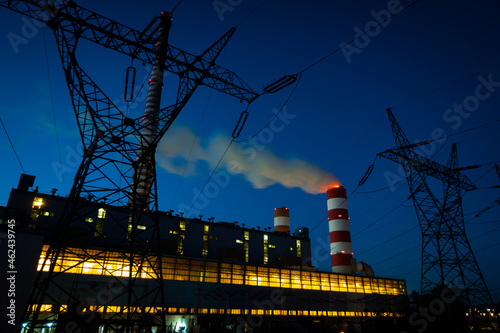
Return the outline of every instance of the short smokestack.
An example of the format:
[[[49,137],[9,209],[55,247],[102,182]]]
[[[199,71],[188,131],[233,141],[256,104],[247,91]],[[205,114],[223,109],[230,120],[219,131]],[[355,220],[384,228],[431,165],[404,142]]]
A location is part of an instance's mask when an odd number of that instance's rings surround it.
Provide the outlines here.
[[[283,232],[288,233],[290,232],[289,211],[287,207],[282,207],[280,208],[275,208],[274,211],[274,232]]]
[[[332,261],[332,273],[353,274],[355,271],[352,258],[352,252],[350,230],[346,190],[343,186],[337,185],[327,190],[327,200],[329,227],[330,243],[330,250]]]

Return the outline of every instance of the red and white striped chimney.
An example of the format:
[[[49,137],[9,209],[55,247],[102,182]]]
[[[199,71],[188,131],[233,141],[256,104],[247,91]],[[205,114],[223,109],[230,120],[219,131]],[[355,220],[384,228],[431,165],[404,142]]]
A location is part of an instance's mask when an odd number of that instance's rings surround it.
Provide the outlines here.
[[[290,232],[289,211],[287,207],[283,207],[279,208],[275,208],[274,211],[274,231],[277,232],[284,232],[288,233]]]
[[[352,263],[352,252],[350,231],[348,210],[346,190],[343,186],[335,185],[334,187],[327,190],[327,200],[329,227],[330,243],[330,250],[332,261],[332,272],[337,273],[352,274],[356,271]]]

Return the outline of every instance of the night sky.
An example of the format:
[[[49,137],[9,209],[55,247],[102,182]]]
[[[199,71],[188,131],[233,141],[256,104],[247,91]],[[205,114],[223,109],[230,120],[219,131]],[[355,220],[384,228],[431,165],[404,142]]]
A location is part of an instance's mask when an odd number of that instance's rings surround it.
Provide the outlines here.
[[[325,1],[218,1],[184,0],[174,12],[169,43],[193,54],[199,54],[233,26],[239,27],[217,63],[233,71],[256,91],[284,76],[301,72],[395,11],[414,3],[409,8],[351,44],[303,72],[299,83],[272,95],[263,95],[249,106],[249,117],[239,139],[249,138],[260,130],[282,109],[275,121],[251,140],[232,145],[203,195],[193,203],[228,145],[238,118],[247,105],[232,97],[204,86],[199,88],[162,141],[157,154],[160,210],[190,211],[189,216],[215,217],[215,221],[238,221],[248,227],[272,227],[274,207],[287,206],[290,210],[291,230],[304,226],[310,229],[314,265],[321,270],[330,270],[326,195],[321,186],[333,184],[336,177],[347,188],[354,257],[370,264],[378,275],[406,279],[409,290],[419,290],[421,241],[420,230],[407,184],[396,163],[375,157],[378,153],[395,146],[385,109],[390,107],[411,142],[450,136],[418,148],[423,155],[445,165],[453,142],[457,142],[460,166],[484,165],[464,172],[480,189],[464,194],[463,203],[468,238],[495,302],[500,301],[499,210],[493,203],[500,198],[500,189],[489,187],[500,185],[494,162],[499,161],[500,125],[500,63],[498,2],[491,0],[478,1]],[[30,19],[0,7],[0,114],[26,172],[37,177],[35,183],[45,193],[56,187],[59,195],[68,195],[81,155],[80,139],[54,37],[50,29],[33,26]],[[122,110],[128,109],[122,99],[126,69],[130,64],[130,58],[83,41],[78,48],[79,63]],[[82,6],[141,31],[160,11],[171,11],[177,1],[95,1],[76,1]],[[10,189],[16,187],[22,170],[2,128],[0,132],[1,176],[0,205],[6,205]],[[162,105],[171,105],[176,92],[177,78],[170,73],[165,80]],[[132,117],[139,117],[144,109],[146,86],[126,113]],[[137,90],[148,77],[150,67],[134,62],[137,72]],[[372,162],[375,169],[364,185],[352,193]],[[226,170],[229,162],[237,162],[243,169],[242,174],[231,174]],[[429,180],[437,198],[442,198],[441,183]],[[23,36],[22,42],[12,45],[13,35]]]

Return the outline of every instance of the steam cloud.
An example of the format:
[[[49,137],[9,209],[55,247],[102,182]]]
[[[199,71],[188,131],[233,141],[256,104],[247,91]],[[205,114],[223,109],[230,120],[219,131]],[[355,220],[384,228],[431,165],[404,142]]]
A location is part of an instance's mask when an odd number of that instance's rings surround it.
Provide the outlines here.
[[[269,149],[251,140],[243,143],[233,142],[226,154],[220,169],[226,165],[231,172],[240,174],[256,188],[261,189],[276,184],[280,184],[288,188],[297,187],[308,193],[316,194],[325,192],[327,188],[335,184],[340,184],[339,180],[333,175],[327,171],[306,161],[296,158],[285,159],[275,154]],[[187,127],[177,126],[171,128],[167,133],[157,149],[157,159],[159,166],[168,172],[188,177],[196,174],[201,161],[205,161],[213,170],[231,140],[229,136],[220,134],[211,139],[204,148],[201,144],[201,140]]]

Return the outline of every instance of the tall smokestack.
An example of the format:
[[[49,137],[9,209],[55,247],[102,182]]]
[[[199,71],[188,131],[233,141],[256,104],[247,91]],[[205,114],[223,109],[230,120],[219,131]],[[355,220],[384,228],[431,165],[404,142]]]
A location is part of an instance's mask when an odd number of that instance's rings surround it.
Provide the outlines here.
[[[346,190],[343,186],[337,185],[327,190],[327,201],[328,213],[331,256],[332,260],[332,273],[354,274],[355,270],[352,259],[352,252],[350,230]]]
[[[277,232],[284,232],[289,233],[290,231],[289,215],[289,211],[287,207],[282,207],[280,208],[275,208],[274,211],[274,231]]]

